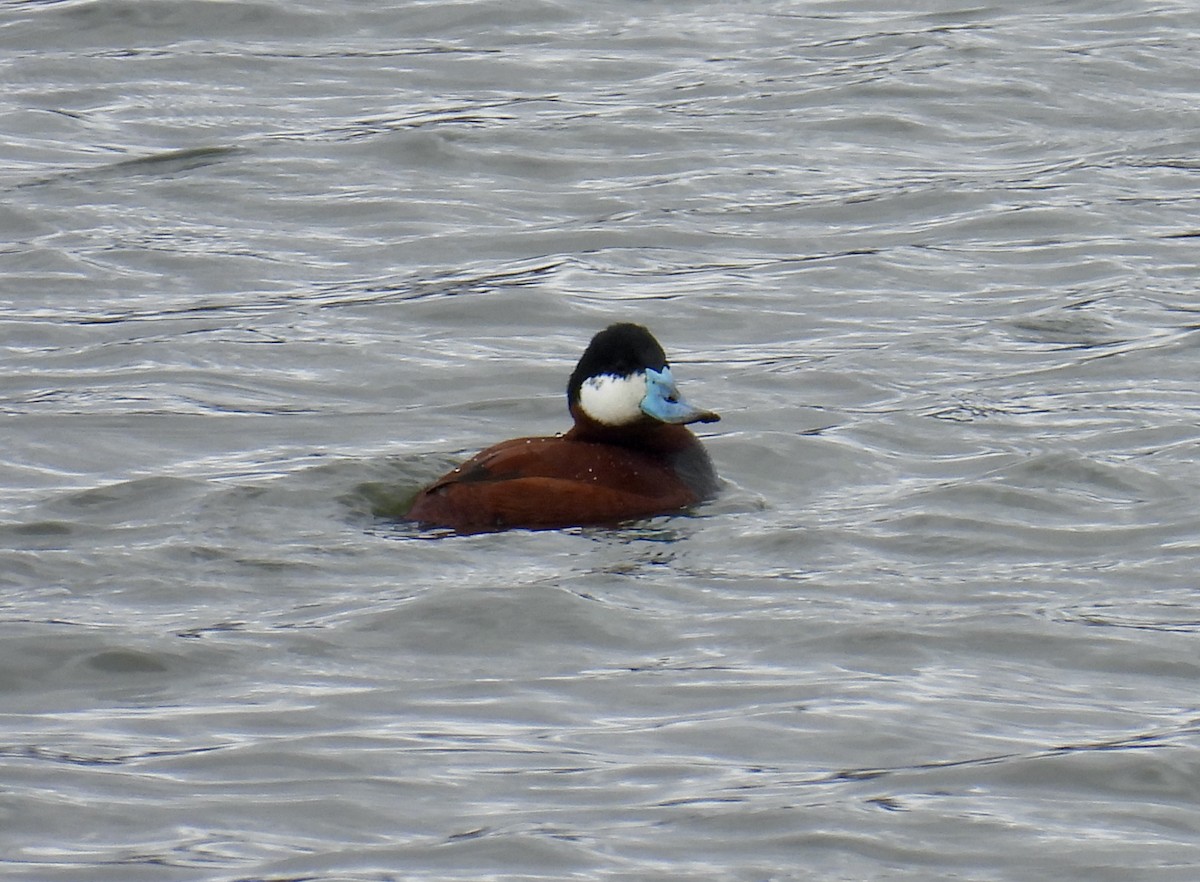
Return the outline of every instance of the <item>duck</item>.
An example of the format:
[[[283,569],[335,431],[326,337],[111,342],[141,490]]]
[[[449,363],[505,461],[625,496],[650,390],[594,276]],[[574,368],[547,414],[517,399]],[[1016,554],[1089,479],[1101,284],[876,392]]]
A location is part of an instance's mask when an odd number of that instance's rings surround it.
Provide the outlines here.
[[[514,438],[487,448],[419,491],[406,516],[423,528],[443,528],[462,534],[515,529],[555,529],[580,526],[601,526],[682,512],[717,494],[718,480],[710,457],[689,424],[718,422],[719,414],[692,406],[680,394],[662,347],[647,328],[633,323],[615,323],[594,335],[567,381],[567,399],[573,427],[555,436]]]

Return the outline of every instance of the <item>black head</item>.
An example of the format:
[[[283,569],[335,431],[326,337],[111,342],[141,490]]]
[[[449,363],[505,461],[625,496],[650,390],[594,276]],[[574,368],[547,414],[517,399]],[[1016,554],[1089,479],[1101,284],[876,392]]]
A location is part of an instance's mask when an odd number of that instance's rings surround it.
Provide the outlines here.
[[[660,370],[667,366],[665,354],[660,344],[645,327],[630,323],[616,323],[595,334],[570,377],[567,389],[569,403],[573,405],[578,402],[581,386],[588,379],[601,376],[627,377],[649,369]]]
[[[578,425],[581,418],[591,423],[611,428],[625,428],[652,423],[680,425],[696,422],[712,422],[719,419],[718,414],[693,407],[684,400],[673,379],[662,348],[648,330],[638,324],[621,323],[612,325],[594,336],[567,383],[569,405]]]

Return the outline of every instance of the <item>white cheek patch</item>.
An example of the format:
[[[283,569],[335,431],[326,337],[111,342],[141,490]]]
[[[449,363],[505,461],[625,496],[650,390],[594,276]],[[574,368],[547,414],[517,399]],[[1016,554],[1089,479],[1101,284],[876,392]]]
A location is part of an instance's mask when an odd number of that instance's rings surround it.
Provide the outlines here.
[[[645,374],[640,372],[629,376],[620,377],[609,375],[591,377],[582,383],[579,396],[579,404],[584,413],[593,420],[606,426],[619,426],[631,423],[642,417],[641,403],[646,394],[647,384]]]

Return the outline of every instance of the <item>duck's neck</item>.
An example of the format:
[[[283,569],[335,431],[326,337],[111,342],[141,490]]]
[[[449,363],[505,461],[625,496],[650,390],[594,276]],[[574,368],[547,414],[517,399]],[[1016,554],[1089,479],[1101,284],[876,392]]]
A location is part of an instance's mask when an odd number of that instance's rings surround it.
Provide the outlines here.
[[[571,408],[575,421],[574,425],[564,436],[565,440],[625,446],[665,454],[676,453],[698,443],[698,439],[686,426],[666,424],[648,417],[623,426],[607,426],[589,418],[576,408]]]

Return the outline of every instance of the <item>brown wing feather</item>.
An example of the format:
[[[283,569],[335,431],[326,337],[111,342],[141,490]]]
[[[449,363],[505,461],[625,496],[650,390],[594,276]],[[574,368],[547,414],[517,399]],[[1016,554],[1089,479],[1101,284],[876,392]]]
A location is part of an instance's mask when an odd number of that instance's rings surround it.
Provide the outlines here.
[[[422,523],[452,527],[460,531],[496,529],[506,527],[545,527],[606,523],[675,511],[696,503],[698,498],[673,471],[662,457],[623,447],[557,438],[527,438],[508,441],[487,449],[437,481],[419,494],[408,516]]]

